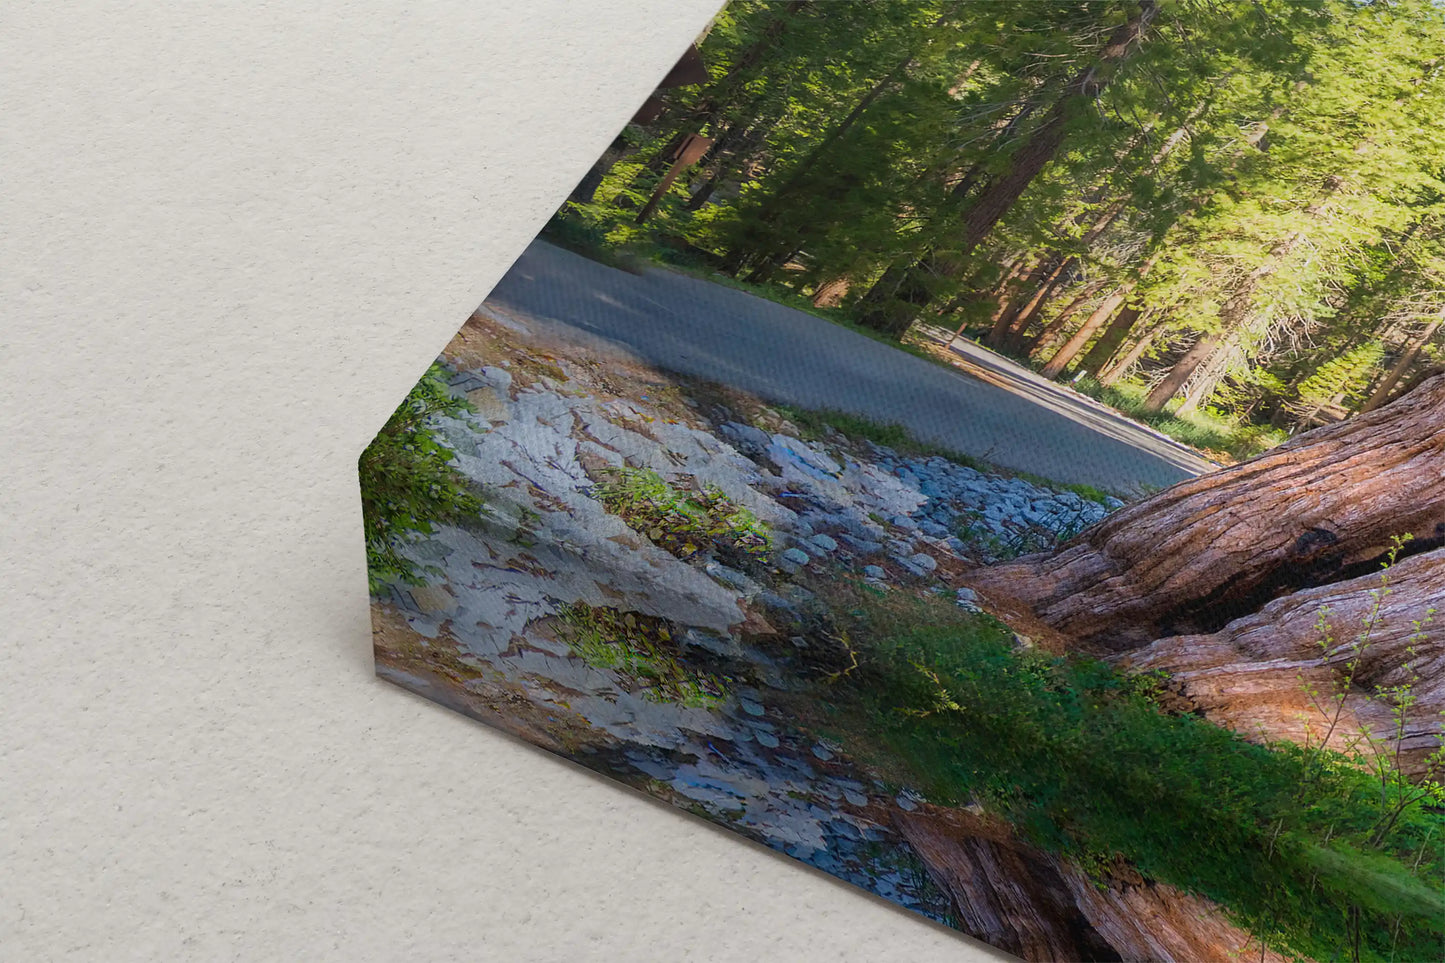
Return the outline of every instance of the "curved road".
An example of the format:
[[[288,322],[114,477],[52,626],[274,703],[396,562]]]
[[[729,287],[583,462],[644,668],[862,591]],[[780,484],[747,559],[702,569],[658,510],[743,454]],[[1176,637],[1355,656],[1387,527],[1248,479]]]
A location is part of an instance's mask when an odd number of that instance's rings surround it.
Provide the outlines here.
[[[1122,492],[1173,483],[1217,467],[1191,451],[969,342],[957,341],[953,349],[976,375],[931,363],[803,312],[733,289],[655,267],[635,276],[539,241],[533,242],[488,297],[486,307],[536,323],[565,338],[584,331],[660,368],[723,383],[773,401],[808,408],[842,409],[877,421],[902,423],[917,437],[1016,470]]]

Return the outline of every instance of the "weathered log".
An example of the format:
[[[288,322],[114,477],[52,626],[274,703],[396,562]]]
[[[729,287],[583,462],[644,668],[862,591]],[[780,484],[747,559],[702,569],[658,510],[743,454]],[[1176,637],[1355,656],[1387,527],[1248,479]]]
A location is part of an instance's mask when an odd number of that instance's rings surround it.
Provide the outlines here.
[[[1316,429],[1247,462],[1186,481],[1115,513],[1054,553],[978,570],[965,580],[992,600],[1024,609],[1077,642],[1109,651],[1133,649],[1170,635],[1210,633],[1292,591],[1354,578],[1377,568],[1394,535],[1412,535],[1406,555],[1445,546],[1445,376],[1436,376],[1387,406],[1340,423]]]
[[[951,898],[963,931],[1029,961],[1075,960],[1088,962],[1121,959],[1091,928],[1050,858],[1015,841],[1008,830],[965,812],[930,808],[922,812],[897,814],[895,823],[923,862],[933,882]]]
[[[1255,938],[1229,921],[1220,907],[1203,898],[1165,884],[1142,882],[1135,885],[1117,883],[1101,888],[1075,867],[1060,865],[1061,875],[1076,899],[1076,904],[1096,931],[1116,949],[1125,961],[1177,961],[1181,963],[1236,963],[1241,960],[1284,963],[1284,956],[1262,947]]]
[[[1328,736],[1332,749],[1369,748],[1360,737],[1365,731],[1397,757],[1400,770],[1413,777],[1425,774],[1427,757],[1441,746],[1440,711],[1445,708],[1445,551],[1445,547],[1400,561],[1390,570],[1285,596],[1209,635],[1171,636],[1116,659],[1130,670],[1166,670],[1180,694],[1212,721],[1254,739],[1292,741],[1318,745]],[[1378,696],[1378,689],[1409,685],[1415,699],[1399,730],[1388,700]],[[1347,678],[1350,684],[1337,722],[1332,697]],[[1325,607],[1331,645],[1322,649],[1321,612]],[[1306,693],[1306,683],[1318,693]],[[1346,664],[1357,661],[1352,673]]]
[[[900,813],[894,820],[938,886],[951,897],[964,931],[1028,960],[1049,961],[1127,960],[1226,963],[1242,958],[1284,963],[1279,954],[1261,950],[1247,933],[1230,923],[1218,906],[1168,885],[1147,882],[1135,874],[1110,880],[1103,886],[1060,858],[1032,848],[989,820],[961,811],[929,806],[915,813]]]

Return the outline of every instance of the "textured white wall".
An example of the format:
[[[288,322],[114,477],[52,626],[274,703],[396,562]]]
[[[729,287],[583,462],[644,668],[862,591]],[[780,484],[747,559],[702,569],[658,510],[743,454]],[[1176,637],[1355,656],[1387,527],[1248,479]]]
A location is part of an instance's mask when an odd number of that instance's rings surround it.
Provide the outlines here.
[[[373,679],[354,463],[366,440],[715,8],[716,0],[565,2],[94,3],[8,0],[0,9],[4,315],[0,319],[0,959],[984,960],[994,954],[826,878]]]

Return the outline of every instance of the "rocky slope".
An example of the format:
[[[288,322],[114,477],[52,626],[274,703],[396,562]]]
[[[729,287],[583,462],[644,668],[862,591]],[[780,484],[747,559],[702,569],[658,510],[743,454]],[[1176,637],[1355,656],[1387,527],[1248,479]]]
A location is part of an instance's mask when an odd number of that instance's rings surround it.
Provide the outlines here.
[[[651,793],[896,902],[1032,959],[1207,959],[1202,947],[1243,947],[1249,942],[1216,909],[1182,893],[1119,876],[1102,884],[1015,841],[1006,829],[963,811],[940,809],[890,783],[806,726],[800,704],[810,691],[780,652],[757,641],[806,616],[816,586],[839,577],[951,596],[962,572],[1024,546],[1041,547],[1105,517],[1119,505],[930,455],[910,454],[827,431],[812,441],[782,413],[704,385],[685,385],[619,357],[541,342],[518,321],[478,315],[444,353],[454,391],[467,397],[476,412],[442,423],[458,468],[485,497],[486,514],[463,525],[446,525],[408,550],[431,574],[425,586],[390,585],[373,600],[377,671],[386,678]],[[699,551],[680,557],[606,508],[597,481],[622,468],[649,469],[680,490],[714,490],[754,515],[776,538],[769,565],[756,565]],[[625,667],[585,656],[567,622],[580,607],[640,620],[690,668],[726,683],[694,699],[659,697],[659,686]],[[807,647],[800,634],[783,645]]]

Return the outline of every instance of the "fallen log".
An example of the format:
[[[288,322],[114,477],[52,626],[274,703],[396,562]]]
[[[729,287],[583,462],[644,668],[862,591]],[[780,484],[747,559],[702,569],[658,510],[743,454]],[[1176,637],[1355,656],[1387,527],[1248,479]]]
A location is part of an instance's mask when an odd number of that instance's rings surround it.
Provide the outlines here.
[[[1160,670],[1169,673],[1177,693],[1212,721],[1238,731],[1248,738],[1318,744],[1328,734],[1330,747],[1347,751],[1364,730],[1397,756],[1400,770],[1413,778],[1425,775],[1428,756],[1441,746],[1441,714],[1445,707],[1445,552],[1445,547],[1403,560],[1387,571],[1285,596],[1211,634],[1169,637],[1116,657],[1118,664],[1135,671]],[[1400,728],[1381,689],[1408,686],[1415,700]],[[1349,684],[1339,721],[1332,727],[1333,695],[1348,677]],[[1321,612],[1332,643],[1322,648]]]
[[[1212,633],[1290,592],[1348,581],[1376,570],[1395,536],[1412,535],[1402,557],[1445,546],[1445,375],[1437,375],[1388,405],[1340,423],[1316,429],[1247,462],[1180,483],[1121,510],[1056,551],[978,570],[964,580],[998,607],[1021,608],[1085,647],[1117,652],[1140,647],[1167,636]]]

